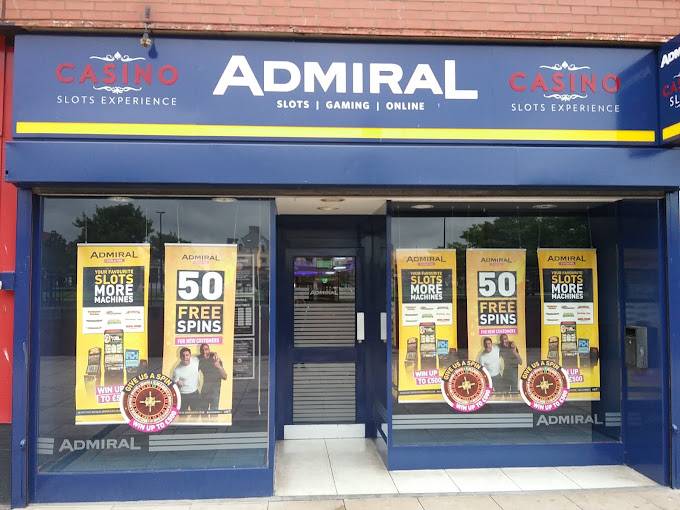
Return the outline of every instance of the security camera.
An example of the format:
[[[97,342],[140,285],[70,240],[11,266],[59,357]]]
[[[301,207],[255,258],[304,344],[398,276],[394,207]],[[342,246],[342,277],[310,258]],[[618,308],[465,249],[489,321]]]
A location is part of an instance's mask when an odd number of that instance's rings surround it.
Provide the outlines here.
[[[148,31],[145,31],[140,39],[140,45],[145,48],[149,48],[152,44],[152,40],[150,36],[149,35]]]

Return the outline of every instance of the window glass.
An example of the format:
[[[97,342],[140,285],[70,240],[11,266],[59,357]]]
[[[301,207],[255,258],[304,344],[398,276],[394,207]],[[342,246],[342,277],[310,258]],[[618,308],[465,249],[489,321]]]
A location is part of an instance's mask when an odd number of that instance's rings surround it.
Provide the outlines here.
[[[497,444],[616,441],[620,439],[621,363],[618,307],[609,305],[618,299],[615,207],[606,203],[559,203],[548,206],[529,203],[475,203],[467,204],[433,204],[432,208],[415,210],[408,204],[392,205],[391,234],[393,253],[393,444]],[[461,360],[474,360],[488,371],[494,389],[478,408],[461,407],[455,412],[442,396],[440,382],[446,368]],[[560,366],[571,387],[567,401],[541,411],[529,406],[522,395],[522,376],[530,364],[548,359]],[[556,282],[596,275],[594,284],[577,288],[596,288],[597,298],[577,294],[576,287],[563,287],[567,304],[547,302],[544,316],[541,287],[541,275]],[[554,271],[546,261],[539,272],[539,251],[560,256],[587,253],[595,249],[594,270],[558,265]],[[534,391],[547,393],[555,381],[535,379]],[[463,377],[459,382],[473,401],[475,385]],[[548,325],[560,333],[546,336],[541,327],[546,320]],[[413,264],[414,258],[407,255],[432,256],[432,260]],[[585,387],[589,381],[600,388]],[[470,337],[470,329],[481,333]],[[592,320],[594,308],[600,315]],[[456,275],[447,283],[448,274]],[[543,295],[550,296],[551,286]]]
[[[39,335],[38,470],[44,472],[70,472],[247,467],[267,466],[268,459],[269,324],[270,202],[262,200],[102,197],[96,198],[43,197]],[[97,418],[98,409],[83,413],[76,401],[76,389],[81,381],[85,391],[97,392],[97,404],[105,388],[116,388],[115,382],[126,384],[142,373],[162,373],[178,383],[182,405],[180,416],[164,430],[151,434],[137,431],[110,414]],[[110,269],[100,262],[93,276],[113,283],[111,295],[78,295],[78,245],[96,247],[98,242],[105,247],[119,243],[146,246],[150,258],[136,269],[117,267],[115,258]],[[171,282],[177,293],[177,342],[164,362],[164,336],[168,310],[164,305],[169,296],[165,274],[176,269],[168,266],[165,247],[175,243],[192,245],[186,257],[204,257],[206,270],[189,272]],[[95,332],[101,315],[121,315],[103,326],[102,345],[78,353],[76,345],[79,312],[90,321]],[[89,312],[78,309],[80,303],[112,303],[126,292],[126,285],[142,277],[147,295],[140,292],[122,312],[94,306]],[[207,245],[236,245],[234,258],[226,270],[209,265],[225,252],[207,253]],[[135,344],[134,328],[144,329],[143,315],[138,315],[140,303],[146,318],[146,341]],[[142,400],[151,409],[158,405],[158,394],[149,394]],[[233,316],[234,332],[222,331],[220,323],[228,323]],[[234,310],[224,310],[221,303],[233,303]],[[180,361],[186,347],[187,364]]]

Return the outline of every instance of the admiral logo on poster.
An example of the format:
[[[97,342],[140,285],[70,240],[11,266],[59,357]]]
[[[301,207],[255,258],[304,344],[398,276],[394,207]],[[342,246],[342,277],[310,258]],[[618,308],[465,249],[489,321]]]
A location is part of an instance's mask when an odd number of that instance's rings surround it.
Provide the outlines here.
[[[129,258],[133,259],[138,258],[135,252],[131,251],[93,251],[90,255],[90,259],[101,259],[103,258],[110,262],[115,261],[119,261],[124,258]]]

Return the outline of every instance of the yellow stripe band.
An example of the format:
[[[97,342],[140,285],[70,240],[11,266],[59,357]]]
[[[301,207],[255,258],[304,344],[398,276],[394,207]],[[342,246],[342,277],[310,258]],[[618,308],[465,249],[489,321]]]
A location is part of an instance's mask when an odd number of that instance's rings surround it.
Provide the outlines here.
[[[667,127],[662,129],[662,137],[663,141],[665,141],[676,136],[680,135],[680,122],[671,125]]]
[[[97,123],[79,122],[20,122],[16,123],[16,134],[48,135],[153,136],[186,137],[254,138],[321,139],[373,139],[396,140],[502,140],[525,141],[626,142],[654,143],[656,133],[652,130],[584,130],[562,129],[503,129],[449,128],[397,128],[363,127],[287,126],[212,125],[194,124]]]

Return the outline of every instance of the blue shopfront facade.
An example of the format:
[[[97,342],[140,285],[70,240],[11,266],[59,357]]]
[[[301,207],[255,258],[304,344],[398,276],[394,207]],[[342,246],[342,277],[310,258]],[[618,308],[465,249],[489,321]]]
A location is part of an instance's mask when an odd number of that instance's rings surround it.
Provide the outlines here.
[[[14,139],[7,148],[7,178],[19,187],[17,242],[12,498],[15,507],[31,501],[84,501],[259,496],[273,494],[275,441],[285,439],[285,426],[306,423],[295,372],[301,365],[351,363],[357,392],[350,415],[339,414],[338,422],[357,421],[377,441],[389,469],[612,464],[627,464],[662,484],[678,486],[680,405],[677,372],[680,361],[680,324],[675,310],[680,299],[680,177],[680,152],[673,147],[672,89],[662,72],[673,68],[667,50],[616,48],[229,40],[156,39],[152,48],[142,48],[134,37],[17,36],[13,112]],[[518,226],[515,247],[561,247],[561,235],[545,230],[554,216],[575,245],[595,247],[599,253],[603,389],[601,401],[573,406],[552,421],[515,405],[464,419],[442,403],[405,405],[394,397],[395,378],[393,253],[396,248],[447,246],[446,233],[455,231],[461,250],[472,245],[473,226],[509,220]],[[164,242],[234,242],[255,261],[251,310],[258,319],[241,353],[246,360],[234,390],[241,403],[231,427],[172,427],[162,434],[139,438],[122,425],[74,426],[74,246],[81,242],[134,242],[151,243],[151,274],[162,275],[160,256]],[[354,307],[363,314],[364,336],[352,331],[352,349],[297,348],[296,295],[306,257],[350,261],[357,289]],[[279,207],[285,197],[340,199],[383,197],[385,206],[371,214],[336,216],[314,204],[312,213],[287,213]],[[149,306],[150,336],[162,337],[162,285]],[[314,389],[330,395],[339,376],[323,372]],[[508,247],[492,235],[476,247]],[[428,244],[425,231],[439,237],[441,223],[444,244]],[[129,225],[135,215],[143,216],[139,236]],[[160,358],[160,344],[151,339],[150,356]]]

